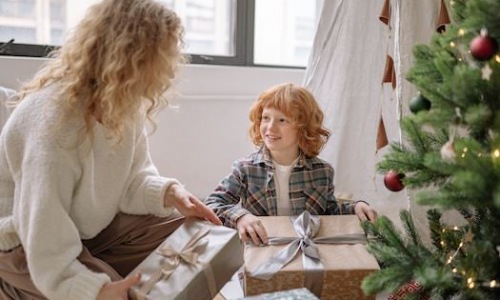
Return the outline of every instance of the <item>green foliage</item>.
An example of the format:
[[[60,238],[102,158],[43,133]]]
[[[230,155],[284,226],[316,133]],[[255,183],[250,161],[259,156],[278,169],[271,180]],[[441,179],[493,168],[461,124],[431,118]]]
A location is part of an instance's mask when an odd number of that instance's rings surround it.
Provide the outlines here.
[[[405,116],[400,123],[404,139],[403,143],[392,143],[387,154],[377,166],[380,172],[392,170],[406,175],[402,180],[406,188],[414,190],[416,203],[435,207],[427,211],[431,245],[424,245],[408,211],[403,210],[400,215],[405,232],[398,232],[390,220],[383,215],[374,223],[362,223],[370,237],[367,248],[378,259],[382,266],[381,270],[365,278],[362,286],[365,293],[371,294],[383,291],[395,291],[412,280],[418,282],[422,287],[417,293],[409,295],[407,299],[416,299],[424,295],[436,299],[500,299],[500,94],[500,55],[487,61],[476,61],[468,50],[470,41],[480,34],[481,29],[487,29],[489,36],[500,43],[500,0],[455,0],[447,2],[454,23],[448,26],[444,33],[434,35],[428,44],[415,46],[413,50],[414,64],[405,76],[431,104],[431,109],[421,111],[417,114]],[[442,213],[446,210],[457,210],[464,216],[465,224],[446,224],[442,222]],[[489,78],[485,75],[486,65],[491,71]],[[495,279],[498,286],[490,286]]]

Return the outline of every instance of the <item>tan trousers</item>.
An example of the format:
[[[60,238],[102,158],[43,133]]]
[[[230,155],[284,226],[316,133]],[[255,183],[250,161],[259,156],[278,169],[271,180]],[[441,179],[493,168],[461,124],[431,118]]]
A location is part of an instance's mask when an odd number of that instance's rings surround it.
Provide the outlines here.
[[[161,218],[149,215],[145,216],[118,214],[109,226],[92,239],[83,241],[83,250],[77,259],[92,270],[108,274],[114,282],[126,276],[173,232],[183,223],[184,217],[176,213],[166,218]],[[46,299],[33,284],[27,266],[24,248],[20,246],[8,252],[0,252],[0,300],[12,299],[19,300]]]

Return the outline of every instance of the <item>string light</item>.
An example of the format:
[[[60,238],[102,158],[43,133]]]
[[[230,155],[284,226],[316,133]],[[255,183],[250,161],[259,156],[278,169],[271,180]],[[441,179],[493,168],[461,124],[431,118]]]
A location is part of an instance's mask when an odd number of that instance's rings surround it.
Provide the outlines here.
[[[447,264],[450,264],[453,260],[454,257],[452,256],[450,256],[447,261]]]
[[[493,153],[493,155],[495,158],[499,158],[500,156],[500,150],[499,149],[495,149]]]
[[[488,280],[481,280],[476,283],[473,277],[467,277],[466,284],[467,288],[472,289],[476,288],[477,285],[484,287],[495,288],[499,288],[500,284],[495,280],[486,281]],[[447,264],[451,264],[465,243],[464,238],[466,242],[468,240],[465,236],[459,244],[455,252],[447,258]],[[466,277],[468,272],[464,270],[459,271],[455,266],[450,270],[455,274],[461,273],[462,276]],[[457,226],[453,226],[452,230],[458,231],[461,229]],[[495,156],[500,156],[500,150],[496,150]],[[447,230],[444,228],[441,229],[444,234]],[[440,242],[443,247],[445,245],[445,241]],[[464,148],[464,152],[467,152],[467,148]]]
[[[462,151],[461,157],[464,158],[466,153],[467,153],[468,149],[467,147],[464,147]]]
[[[459,37],[460,36],[464,36],[465,34],[465,30],[461,28],[458,30]]]
[[[495,57],[495,61],[498,63],[500,63],[500,55],[496,55]]]
[[[452,40],[450,43],[450,47],[454,48],[456,45]]]
[[[469,288],[469,289],[473,289],[475,287],[475,283],[473,279],[474,278],[469,277],[467,280],[467,284]]]

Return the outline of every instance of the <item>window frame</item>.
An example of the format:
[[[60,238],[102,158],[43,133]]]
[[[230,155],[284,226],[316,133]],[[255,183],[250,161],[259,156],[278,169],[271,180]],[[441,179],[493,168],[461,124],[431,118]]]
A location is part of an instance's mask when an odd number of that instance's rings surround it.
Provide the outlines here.
[[[255,0],[236,0],[236,7],[235,41],[235,52],[234,56],[222,56],[185,53],[189,56],[191,64],[210,65],[217,65],[240,66],[274,68],[305,69],[305,67],[298,66],[254,64],[254,44]],[[6,42],[0,42],[0,56],[41,57],[47,57],[50,52],[59,46],[50,45],[30,44],[15,43],[13,40]]]

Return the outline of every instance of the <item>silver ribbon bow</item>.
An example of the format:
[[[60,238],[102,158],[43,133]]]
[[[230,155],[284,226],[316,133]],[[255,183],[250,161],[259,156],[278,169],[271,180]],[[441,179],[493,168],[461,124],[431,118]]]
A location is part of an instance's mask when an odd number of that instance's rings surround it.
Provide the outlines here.
[[[267,280],[282,269],[282,268],[295,259],[299,252],[302,252],[302,257],[304,269],[309,271],[305,273],[305,286],[309,288],[313,293],[319,297],[322,291],[324,267],[319,254],[318,244],[366,244],[366,236],[363,234],[352,234],[315,238],[320,228],[320,217],[310,215],[309,211],[305,211],[296,218],[291,218],[295,232],[297,233],[297,237],[275,237],[269,238],[268,245],[279,245],[288,244],[285,248],[276,253],[268,260],[249,272],[250,276],[260,279]]]
[[[136,295],[138,300],[147,300],[147,295],[158,281],[168,279],[180,264],[183,263],[194,266],[199,263],[198,258],[199,255],[208,244],[208,240],[203,238],[208,235],[210,228],[203,228],[198,231],[185,245],[179,253],[168,244],[162,247],[159,247],[156,252],[164,257],[161,267],[157,272],[153,273],[151,277],[141,286]],[[203,271],[204,271],[211,294],[215,296],[217,292],[214,274],[209,264],[205,264]]]

